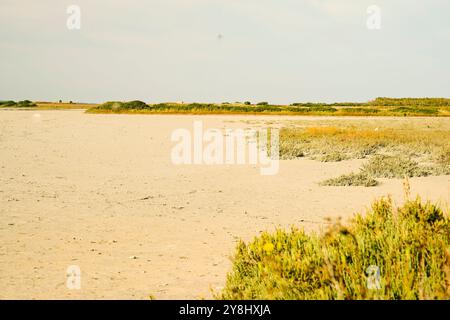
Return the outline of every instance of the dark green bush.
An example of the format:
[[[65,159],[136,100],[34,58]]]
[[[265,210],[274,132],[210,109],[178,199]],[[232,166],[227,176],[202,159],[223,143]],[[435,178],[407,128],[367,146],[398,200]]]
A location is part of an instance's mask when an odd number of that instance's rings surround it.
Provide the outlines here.
[[[342,108],[341,110],[348,113],[376,113],[381,111],[376,109],[370,108],[364,108],[359,107],[355,108]]]
[[[16,102],[11,100],[7,100],[9,101],[0,101],[0,106],[3,107],[11,107],[16,106]]]
[[[16,107],[35,107],[36,105],[36,104],[29,100],[22,100],[24,101],[20,101],[16,103]]]
[[[126,109],[140,110],[148,108],[148,105],[141,101],[136,100],[132,101],[126,102],[122,104],[121,108]]]
[[[135,100],[136,101],[124,102],[116,101],[112,101],[106,102],[96,107],[96,109],[107,110],[117,111],[124,110],[138,110],[149,109],[148,105],[141,101]]]

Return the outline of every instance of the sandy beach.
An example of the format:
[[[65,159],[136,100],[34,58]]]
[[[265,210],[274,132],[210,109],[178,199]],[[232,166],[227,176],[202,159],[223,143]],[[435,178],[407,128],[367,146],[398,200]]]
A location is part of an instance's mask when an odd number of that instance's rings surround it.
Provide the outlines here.
[[[326,218],[351,217],[354,212],[363,212],[371,201],[383,195],[390,195],[398,204],[404,200],[402,181],[398,179],[382,179],[378,187],[324,187],[317,184],[321,180],[357,170],[364,160],[352,160],[326,163],[305,159],[280,161],[279,174],[272,176],[262,176],[258,167],[253,165],[174,165],[171,161],[171,132],[178,128],[191,128],[194,120],[201,119],[207,128],[247,128],[253,125],[246,120],[281,122],[303,117],[151,115],[102,115],[86,114],[81,110],[49,111],[15,111],[1,110],[0,118],[0,299],[78,299],[147,299],[151,296],[158,299],[211,298],[211,290],[219,290],[224,284],[237,239],[250,240],[261,231],[293,225],[315,232],[326,225]],[[444,204],[450,200],[450,176],[410,178],[412,194]],[[69,290],[66,286],[66,268],[71,265],[79,265],[82,275],[82,290]]]

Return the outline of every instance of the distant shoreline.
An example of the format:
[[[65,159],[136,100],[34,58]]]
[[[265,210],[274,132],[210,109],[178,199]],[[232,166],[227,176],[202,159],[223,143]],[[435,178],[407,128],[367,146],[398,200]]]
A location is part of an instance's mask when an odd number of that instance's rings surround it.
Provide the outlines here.
[[[88,114],[112,114],[135,115],[194,115],[199,116],[206,115],[240,115],[263,116],[293,116],[316,117],[366,117],[370,118],[374,117],[378,118],[387,117],[401,118],[408,117],[424,117],[428,118],[433,117],[450,117],[450,114],[434,114],[432,115],[420,114],[398,115],[390,113],[377,114],[357,113],[324,113],[316,112],[318,113],[311,112],[307,113],[269,112],[213,112],[215,111],[207,112],[196,112],[174,111],[155,111],[143,110],[145,111],[137,110],[119,111],[97,110],[93,110],[85,109]]]
[[[367,102],[306,103],[294,103],[287,105],[270,104],[266,102],[252,103],[248,101],[231,103],[227,102],[219,103],[197,103],[171,102],[150,104],[139,100],[127,101],[111,101],[100,104],[93,103],[59,102],[32,101],[28,100],[18,101],[0,101],[0,109],[45,110],[57,110],[80,109],[93,114],[164,114],[197,115],[222,115],[226,114],[235,115],[265,115],[306,116],[342,116],[359,117],[363,116],[372,117],[446,117],[450,116],[450,99],[444,98],[387,98],[381,97]]]

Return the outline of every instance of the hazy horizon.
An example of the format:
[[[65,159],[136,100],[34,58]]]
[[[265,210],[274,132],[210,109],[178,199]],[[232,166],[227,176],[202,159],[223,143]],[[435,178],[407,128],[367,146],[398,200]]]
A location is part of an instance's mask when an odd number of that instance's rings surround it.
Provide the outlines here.
[[[97,103],[112,100],[142,100],[150,103],[171,101],[204,102],[267,101],[274,104],[285,104],[295,102],[363,102],[379,97],[450,97],[450,21],[448,17],[450,2],[444,0],[414,1],[319,0],[285,1],[263,0],[215,0],[89,1],[85,0],[59,1],[3,0],[0,5],[0,68],[0,100],[6,100],[67,101]],[[381,30],[369,30],[366,25],[367,9],[372,4],[381,8]],[[66,11],[69,5],[78,5],[81,9],[81,30],[68,30],[66,22],[69,15]]]

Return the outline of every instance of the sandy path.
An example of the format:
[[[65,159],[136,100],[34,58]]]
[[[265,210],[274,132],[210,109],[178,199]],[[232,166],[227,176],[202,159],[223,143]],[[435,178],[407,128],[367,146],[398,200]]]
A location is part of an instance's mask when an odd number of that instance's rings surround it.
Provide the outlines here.
[[[249,240],[260,231],[295,224],[310,230],[320,228],[326,217],[349,216],[356,211],[362,211],[371,200],[381,195],[391,194],[397,202],[403,198],[401,180],[384,180],[380,186],[372,188],[319,187],[317,181],[357,169],[361,161],[344,161],[340,163],[323,163],[307,160],[281,161],[279,175],[262,177],[257,166],[174,166],[170,159],[171,142],[170,135],[174,128],[192,128],[193,119],[202,119],[209,127],[239,126],[245,128],[249,125],[237,122],[238,116],[166,116],[90,115],[77,111],[0,111],[0,298],[129,298],[144,299],[151,295],[157,298],[210,298],[209,288],[217,288],[223,285],[237,237]],[[449,176],[411,179],[412,191],[432,200],[444,202],[449,200],[450,190]],[[77,264],[82,270],[82,290],[66,289],[66,267]]]

